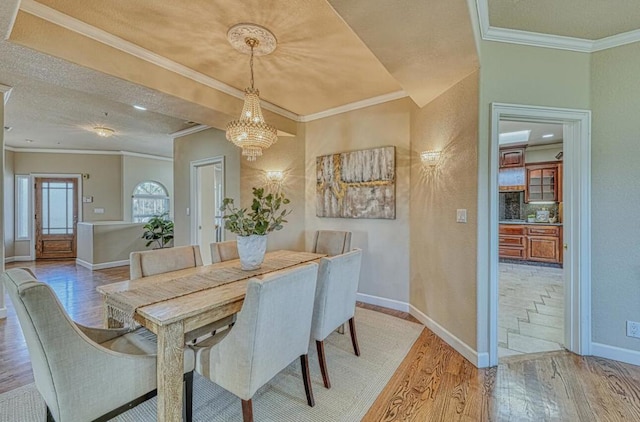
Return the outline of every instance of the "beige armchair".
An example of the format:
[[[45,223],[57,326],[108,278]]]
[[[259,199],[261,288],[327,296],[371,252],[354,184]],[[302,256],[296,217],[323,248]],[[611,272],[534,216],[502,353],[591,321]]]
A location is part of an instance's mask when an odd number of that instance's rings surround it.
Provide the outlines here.
[[[203,265],[201,257],[200,250],[198,245],[185,246],[136,252],[131,252],[130,257],[130,278],[131,280],[154,275]]]
[[[220,333],[196,346],[196,371],[237,396],[242,400],[243,420],[248,422],[253,420],[252,398],[256,391],[300,356],[302,367],[302,373],[308,406],[314,406],[314,402],[310,380],[307,354],[308,350],[318,265],[314,263],[305,265],[273,273],[260,280],[252,279],[248,282],[247,291],[241,311],[233,328]]]
[[[351,232],[343,231],[320,230],[316,232],[314,243],[313,252],[324,254],[331,256],[338,255],[349,251],[351,247]]]
[[[234,239],[233,241],[215,242],[210,244],[211,251],[211,255],[212,263],[217,263],[240,258],[239,257],[237,247],[237,243]]]
[[[352,343],[355,354],[359,356],[360,352],[357,340],[354,317],[356,301],[356,296],[360,272],[362,252],[359,248],[350,252],[332,257],[323,258],[320,260],[311,335],[316,342],[319,363],[325,387],[330,389],[330,383],[324,349],[324,340],[337,328],[348,321],[350,329]]]
[[[155,335],[143,329],[130,332],[122,329],[100,329],[85,327],[72,321],[57,298],[50,286],[37,280],[30,271],[23,269],[10,269],[1,276],[14,305],[27,344],[37,388],[47,404],[47,421],[68,422],[80,422],[98,420],[107,420],[156,395],[156,350]],[[186,420],[191,421],[191,397],[193,378],[194,352],[187,348],[184,353]]]

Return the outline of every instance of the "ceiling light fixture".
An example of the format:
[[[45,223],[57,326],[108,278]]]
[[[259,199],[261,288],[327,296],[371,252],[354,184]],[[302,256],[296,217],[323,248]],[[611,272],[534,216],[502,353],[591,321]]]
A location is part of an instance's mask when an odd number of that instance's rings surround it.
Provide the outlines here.
[[[111,136],[115,134],[115,130],[102,126],[97,126],[93,128],[93,130],[98,136],[106,138]]]
[[[133,105],[134,108],[138,110],[145,111],[148,109],[144,107],[139,105]]]
[[[555,135],[552,133],[548,134],[546,134],[542,135],[542,138],[551,138]]]
[[[242,155],[247,157],[247,161],[255,161],[257,157],[262,155],[264,149],[268,148],[277,141],[277,129],[273,126],[266,123],[262,114],[260,105],[259,90],[254,87],[253,57],[270,54],[276,47],[276,37],[268,30],[258,25],[242,23],[231,27],[227,33],[227,37],[231,45],[239,51],[250,56],[250,87],[245,90],[244,105],[239,119],[229,122],[226,127],[226,139],[242,149]]]

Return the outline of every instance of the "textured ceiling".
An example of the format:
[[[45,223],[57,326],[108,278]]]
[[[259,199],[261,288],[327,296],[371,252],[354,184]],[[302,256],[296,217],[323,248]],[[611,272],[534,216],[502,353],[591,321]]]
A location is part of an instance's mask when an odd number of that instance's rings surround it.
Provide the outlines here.
[[[266,101],[293,112],[264,110],[266,120],[285,133],[296,134],[296,114],[302,116],[382,95],[406,91],[420,106],[477,68],[470,23],[464,0],[451,0],[445,7],[435,0],[386,2],[379,0],[356,0],[331,4],[324,0],[251,0],[240,3],[222,0],[192,0],[187,5],[166,0],[110,1],[108,5],[96,0],[3,0],[0,4],[0,34],[6,34],[8,41],[0,41],[0,83],[15,87],[6,109],[6,124],[14,128],[4,136],[8,145],[20,147],[77,148],[120,150],[172,156],[170,133],[185,127],[186,120],[221,128],[240,113],[242,102],[232,88],[243,89],[248,85],[248,57],[233,50],[226,40],[227,28],[239,22],[254,22],[270,28],[280,41],[274,54],[256,59],[256,85]],[[124,40],[140,50],[163,59],[159,62],[124,50],[95,33]],[[107,123],[118,135],[105,140],[86,130],[101,120],[107,110]],[[178,63],[196,76],[161,63]],[[146,113],[133,110],[131,104],[142,104],[150,110]],[[229,85],[231,90],[218,88],[216,80]],[[19,3],[23,9],[16,14]]]
[[[566,36],[594,40],[634,30],[640,29],[640,5],[638,0],[537,0],[533,1],[519,0],[482,0],[488,2],[489,22],[491,26],[555,35]]]
[[[256,86],[260,89],[262,98],[285,109],[300,115],[307,115],[364,99],[399,91],[399,85],[365,45],[324,0],[246,0],[240,3],[226,0],[190,0],[187,8],[184,2],[111,0],[106,8],[103,0],[83,0],[80,5],[79,0],[39,0],[40,3],[66,14],[238,89],[246,88],[249,81],[248,56],[238,53],[226,40],[227,29],[238,23],[251,22],[269,28],[278,40],[278,47],[271,55],[255,59]]]
[[[479,68],[474,38],[466,0],[393,0],[328,0],[331,4],[385,66],[418,106],[422,107]]]

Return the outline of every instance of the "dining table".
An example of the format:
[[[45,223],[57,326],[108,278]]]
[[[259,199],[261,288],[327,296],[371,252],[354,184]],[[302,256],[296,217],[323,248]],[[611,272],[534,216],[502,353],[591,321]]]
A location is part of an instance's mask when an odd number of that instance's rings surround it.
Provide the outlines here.
[[[101,286],[97,288],[103,299],[104,317],[105,324],[110,327],[137,324],[141,325],[157,335],[157,420],[161,422],[176,422],[182,420],[183,408],[183,375],[185,335],[236,313],[241,310],[249,278],[260,278],[266,274],[318,260],[326,255],[316,253],[280,250],[266,253],[264,261],[259,269],[246,271],[241,269],[239,259],[179,270]]]

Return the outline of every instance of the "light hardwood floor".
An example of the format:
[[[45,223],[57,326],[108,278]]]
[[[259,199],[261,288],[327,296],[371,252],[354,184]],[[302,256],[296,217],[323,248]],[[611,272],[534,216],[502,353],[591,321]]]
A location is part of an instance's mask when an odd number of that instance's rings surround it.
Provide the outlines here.
[[[422,422],[481,421],[640,421],[640,368],[600,358],[580,357],[565,351],[523,355],[504,358],[498,367],[479,370],[429,330],[425,329],[363,420],[368,421],[418,421]],[[40,279],[51,284],[65,307],[76,321],[89,325],[100,325],[102,316],[100,300],[95,288],[100,285],[128,279],[128,266],[91,272],[68,261],[51,261],[39,263],[8,263],[7,268],[25,266],[32,268]],[[7,296],[9,316],[0,322],[0,393],[25,385],[33,381],[27,350],[11,304]],[[408,314],[367,305],[358,305],[414,321]]]

